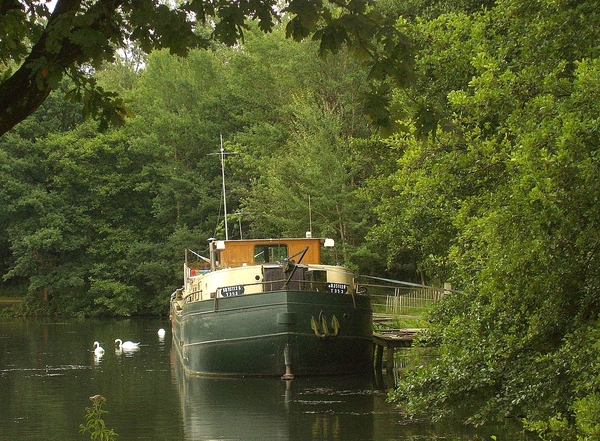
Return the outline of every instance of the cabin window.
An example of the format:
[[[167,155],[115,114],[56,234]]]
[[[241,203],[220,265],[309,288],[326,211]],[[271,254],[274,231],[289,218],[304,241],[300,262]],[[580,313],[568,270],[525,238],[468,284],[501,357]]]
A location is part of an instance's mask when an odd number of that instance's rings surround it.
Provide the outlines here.
[[[288,250],[287,245],[283,244],[276,244],[272,245],[268,244],[269,245],[255,245],[254,250],[254,259],[255,263],[262,263],[275,262],[282,261],[288,257]]]

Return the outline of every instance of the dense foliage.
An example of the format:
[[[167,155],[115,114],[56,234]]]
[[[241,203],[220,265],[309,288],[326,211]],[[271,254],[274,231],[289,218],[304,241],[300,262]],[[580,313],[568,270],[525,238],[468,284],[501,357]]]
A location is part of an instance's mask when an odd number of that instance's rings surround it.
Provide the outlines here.
[[[127,61],[101,69],[94,78],[104,89],[123,96],[137,116],[123,126],[99,133],[94,123],[79,121],[79,107],[53,95],[34,116],[0,138],[0,254],[4,284],[27,285],[29,307],[71,314],[131,314],[164,312],[167,294],[179,285],[181,254],[186,246],[204,253],[208,236],[224,236],[219,160],[220,136],[231,155],[226,160],[230,237],[297,235],[312,227],[314,235],[333,236],[341,247],[332,259],[350,264],[360,272],[416,278],[432,284],[450,281],[456,289],[430,317],[432,326],[424,341],[437,345],[439,358],[409,375],[392,395],[407,412],[441,417],[462,406],[474,423],[497,417],[527,417],[527,425],[545,438],[598,440],[600,409],[600,359],[598,353],[600,298],[599,136],[600,120],[600,13],[592,0],[526,1],[378,2],[379,14],[396,17],[395,37],[404,36],[403,45],[413,47],[414,58],[395,66],[395,81],[388,81],[391,65],[360,63],[349,48],[317,59],[318,42],[295,43],[286,39],[282,27],[267,35],[249,26],[244,44],[230,48],[214,44],[210,52],[191,50],[187,58],[177,58],[164,51],[152,52],[139,72]],[[73,85],[66,81],[60,84],[66,94]]]
[[[339,254],[329,257],[375,273],[384,269],[382,259],[366,259],[373,254],[363,243],[372,213],[361,209],[354,195],[365,178],[365,164],[373,160],[363,156],[370,143],[356,140],[369,138],[369,120],[359,98],[365,91],[366,68],[344,52],[324,58],[317,57],[318,46],[310,42],[299,44],[285,38],[282,29],[265,37],[259,30],[247,34],[244,48],[216,48],[212,52],[193,50],[183,59],[158,50],[146,59],[144,68],[137,74],[133,65],[123,62],[104,68],[95,78],[104,89],[117,92],[130,103],[137,116],[122,126],[98,133],[95,122],[79,120],[76,104],[68,105],[58,94],[46,102],[36,114],[0,139],[4,166],[2,170],[3,274],[5,285],[24,285],[28,290],[28,308],[42,312],[127,315],[166,312],[168,295],[180,285],[183,249],[189,247],[206,256],[207,238],[224,236],[224,229],[219,152],[221,137],[227,150],[237,154],[226,158],[226,179],[230,237],[301,236],[312,227],[314,235],[336,237]]]
[[[422,96],[431,110],[424,125],[417,112],[398,120],[402,130],[386,141],[399,157],[395,174],[385,176],[374,188],[391,187],[379,205],[381,225],[372,230],[372,238],[388,245],[390,259],[405,246],[417,250],[421,265],[465,290],[449,296],[434,316],[430,339],[440,344],[438,362],[411,374],[394,395],[411,412],[432,412],[441,415],[458,405],[467,407],[475,422],[498,416],[544,418],[553,413],[597,420],[590,433],[598,439],[598,407],[580,406],[576,403],[596,403],[599,391],[597,355],[592,355],[599,325],[600,301],[600,236],[598,163],[600,89],[599,14],[593,1],[535,2],[503,0],[483,9],[446,11],[406,25],[416,42],[421,44],[417,62],[420,83],[397,97],[398,105],[410,106],[412,96]]]
[[[82,103],[85,114],[98,120],[101,127],[122,123],[131,110],[119,94],[98,84],[92,73],[105,62],[114,62],[119,53],[149,52],[166,47],[173,54],[186,55],[191,48],[209,48],[216,44],[236,45],[242,40],[252,21],[262,32],[270,32],[282,19],[287,22],[286,33],[297,42],[310,36],[320,42],[320,53],[337,52],[343,44],[369,58],[372,78],[402,78],[407,69],[408,52],[402,36],[393,26],[394,21],[370,6],[372,0],[337,0],[332,3],[308,0],[277,1],[273,0],[256,0],[243,2],[194,0],[169,2],[157,0],[51,0],[1,0],[0,8],[0,136],[35,111],[60,84],[62,78],[69,77],[73,84],[66,97]]]

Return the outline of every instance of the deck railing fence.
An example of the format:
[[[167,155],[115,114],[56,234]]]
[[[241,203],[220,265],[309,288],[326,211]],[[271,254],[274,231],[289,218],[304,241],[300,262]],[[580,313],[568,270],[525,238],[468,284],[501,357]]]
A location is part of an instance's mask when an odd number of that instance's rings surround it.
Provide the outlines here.
[[[418,287],[410,286],[393,286],[369,284],[362,284],[360,289],[366,289],[372,300],[373,309],[375,313],[381,313],[391,315],[406,315],[413,316],[420,315],[442,299],[447,292],[449,288]]]

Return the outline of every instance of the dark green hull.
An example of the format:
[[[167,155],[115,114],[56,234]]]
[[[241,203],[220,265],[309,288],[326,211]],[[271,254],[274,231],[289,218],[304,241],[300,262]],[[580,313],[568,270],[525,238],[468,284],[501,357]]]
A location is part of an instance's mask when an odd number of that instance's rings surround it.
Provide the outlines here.
[[[297,291],[275,291],[266,293],[245,295],[186,303],[181,311],[171,311],[174,342],[185,370],[189,373],[229,376],[280,376],[286,373],[286,363],[292,375],[329,375],[364,373],[372,371],[372,314],[370,300],[367,296]]]

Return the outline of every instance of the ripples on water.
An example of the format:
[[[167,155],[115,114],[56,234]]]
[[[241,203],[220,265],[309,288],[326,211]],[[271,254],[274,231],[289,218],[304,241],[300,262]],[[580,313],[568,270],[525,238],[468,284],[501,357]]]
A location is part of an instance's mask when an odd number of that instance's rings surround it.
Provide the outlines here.
[[[300,441],[321,440],[490,440],[493,434],[500,439],[521,440],[519,432],[505,429],[477,430],[458,424],[432,424],[405,420],[385,399],[386,391],[373,387],[370,377],[298,378],[292,381],[259,378],[221,379],[188,376],[183,374],[175,354],[171,349],[170,332],[162,339],[156,334],[159,328],[171,329],[168,321],[158,319],[57,321],[0,319],[0,441],[62,441],[87,439],[79,430],[79,425],[83,423],[90,396],[99,394],[107,398],[105,423],[119,434],[118,440],[206,441],[215,440],[257,441],[274,440]],[[136,352],[114,351],[115,338],[142,342]],[[106,352],[101,358],[94,357],[92,345],[97,339]]]

